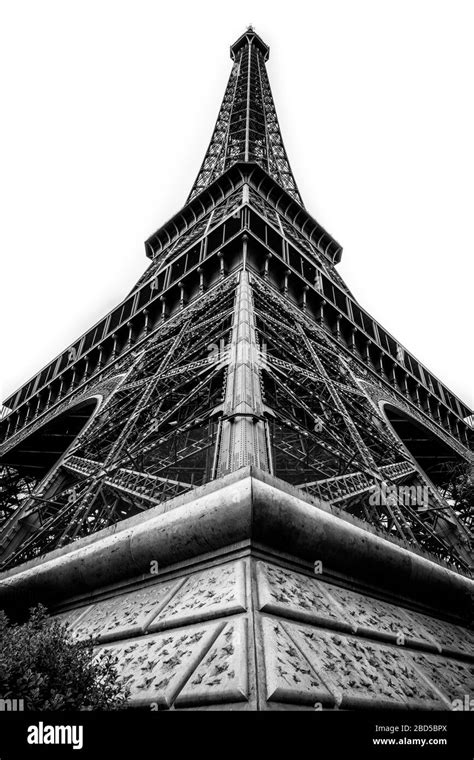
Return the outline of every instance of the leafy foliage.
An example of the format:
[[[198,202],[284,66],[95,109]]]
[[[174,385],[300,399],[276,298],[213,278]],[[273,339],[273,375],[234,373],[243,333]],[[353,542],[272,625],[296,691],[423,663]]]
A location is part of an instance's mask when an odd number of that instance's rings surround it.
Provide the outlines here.
[[[28,621],[21,624],[12,624],[4,612],[0,610],[0,697],[4,699],[24,699],[24,710],[106,710],[123,709],[127,706],[128,690],[121,683],[115,667],[115,660],[110,654],[99,657],[94,656],[92,642],[74,641],[68,625],[49,616],[44,606],[40,605],[31,609]]]

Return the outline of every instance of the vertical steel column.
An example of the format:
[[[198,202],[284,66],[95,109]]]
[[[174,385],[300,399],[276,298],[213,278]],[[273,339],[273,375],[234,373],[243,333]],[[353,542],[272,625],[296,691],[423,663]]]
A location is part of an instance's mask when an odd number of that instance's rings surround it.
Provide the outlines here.
[[[248,162],[250,153],[249,139],[250,133],[250,109],[251,71],[252,43],[250,40],[248,47],[247,76],[246,110],[246,119],[245,142],[245,161]]]
[[[255,325],[252,294],[247,271],[242,270],[236,292],[231,343],[228,362],[223,416],[221,421],[217,460],[217,478],[245,466],[254,465],[266,471],[271,471],[267,429],[268,424],[263,415],[260,375],[261,361],[255,335]]]

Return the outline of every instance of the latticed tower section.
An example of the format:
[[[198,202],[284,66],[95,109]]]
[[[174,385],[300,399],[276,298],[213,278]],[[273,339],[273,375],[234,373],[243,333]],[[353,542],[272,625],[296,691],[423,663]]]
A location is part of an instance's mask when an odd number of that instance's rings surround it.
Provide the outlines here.
[[[269,55],[269,48],[250,27],[231,47],[231,57],[234,62],[215,128],[203,163],[188,200],[193,198],[232,165],[238,162],[256,162],[295,199],[302,205],[301,198],[288,161],[281,134],[265,65]]]
[[[285,152],[266,71],[269,48],[251,28],[231,47],[232,70],[209,148],[185,206],[145,242],[150,265],[124,300],[4,402],[7,410],[0,424],[1,490],[0,513],[0,563],[7,569],[159,505],[248,465],[281,479],[308,498],[364,521],[391,539],[469,572],[472,564],[472,504],[456,497],[456,487],[471,463],[472,411],[362,308],[337,271],[342,247],[304,208]]]

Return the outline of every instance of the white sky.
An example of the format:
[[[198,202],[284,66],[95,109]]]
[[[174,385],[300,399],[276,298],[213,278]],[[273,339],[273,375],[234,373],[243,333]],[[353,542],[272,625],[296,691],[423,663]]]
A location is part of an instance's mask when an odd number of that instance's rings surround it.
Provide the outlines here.
[[[229,46],[251,23],[271,48],[268,70],[287,152],[307,210],[345,247],[339,270],[362,305],[469,405],[474,405],[472,325],[474,229],[472,224],[474,163],[473,38],[474,4],[468,0],[294,0],[290,3],[271,0],[152,2],[145,0],[17,0],[2,3],[0,34],[0,166],[1,344],[0,397],[6,397],[128,294],[147,263],[142,242],[183,205],[204,156],[230,71]]]

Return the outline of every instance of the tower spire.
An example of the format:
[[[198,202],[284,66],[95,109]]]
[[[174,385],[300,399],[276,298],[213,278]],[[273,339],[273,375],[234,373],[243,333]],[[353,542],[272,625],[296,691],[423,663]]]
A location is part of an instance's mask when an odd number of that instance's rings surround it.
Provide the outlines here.
[[[212,137],[201,168],[188,198],[188,202],[221,175],[232,165],[238,162],[257,163],[296,200],[303,205],[285,150],[265,65],[269,57],[269,47],[250,26],[229,49],[233,65]]]

